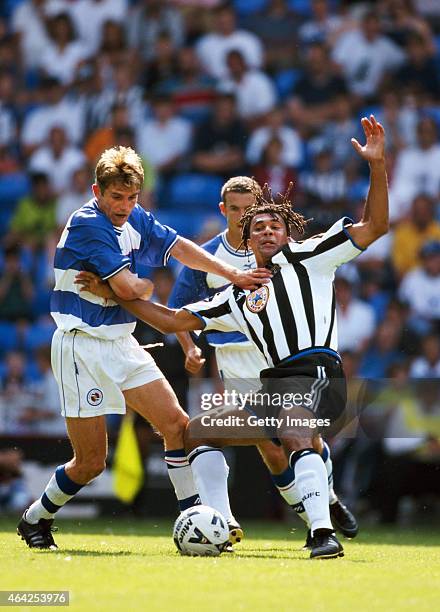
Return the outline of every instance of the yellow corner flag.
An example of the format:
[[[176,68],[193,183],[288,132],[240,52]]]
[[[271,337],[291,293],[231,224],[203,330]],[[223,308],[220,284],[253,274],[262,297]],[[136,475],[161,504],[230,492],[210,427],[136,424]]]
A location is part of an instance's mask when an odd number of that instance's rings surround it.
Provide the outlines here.
[[[113,486],[116,497],[128,505],[132,502],[141,488],[144,480],[144,469],[133,422],[133,415],[128,413],[123,419],[120,429],[115,451],[113,470]]]

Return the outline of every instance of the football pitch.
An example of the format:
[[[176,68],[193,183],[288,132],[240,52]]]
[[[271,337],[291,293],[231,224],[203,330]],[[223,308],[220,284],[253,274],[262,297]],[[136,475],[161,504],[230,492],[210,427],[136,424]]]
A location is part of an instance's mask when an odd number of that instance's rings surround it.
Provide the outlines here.
[[[439,610],[440,594],[440,531],[438,527],[404,529],[364,528],[356,539],[350,542],[344,540],[345,558],[325,561],[310,561],[307,552],[301,552],[305,532],[300,524],[295,523],[295,530],[286,524],[243,522],[246,539],[236,547],[236,554],[225,554],[217,558],[184,558],[177,553],[171,538],[172,521],[142,521],[115,518],[89,521],[58,521],[59,531],[55,536],[59,551],[31,551],[15,534],[15,521],[0,519],[0,590],[69,590],[71,610],[177,611],[218,610],[287,611],[399,610]]]

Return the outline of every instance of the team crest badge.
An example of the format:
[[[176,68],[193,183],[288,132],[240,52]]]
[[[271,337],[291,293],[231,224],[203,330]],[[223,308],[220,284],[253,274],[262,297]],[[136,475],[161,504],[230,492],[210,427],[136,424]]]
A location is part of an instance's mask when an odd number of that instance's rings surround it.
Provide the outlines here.
[[[92,388],[87,394],[86,398],[88,403],[93,406],[97,406],[101,404],[103,400],[103,393],[100,389],[96,388]]]
[[[268,301],[269,295],[269,290],[267,286],[264,285],[249,294],[246,299],[246,303],[247,307],[250,311],[254,313],[258,313],[262,311],[266,306]]]

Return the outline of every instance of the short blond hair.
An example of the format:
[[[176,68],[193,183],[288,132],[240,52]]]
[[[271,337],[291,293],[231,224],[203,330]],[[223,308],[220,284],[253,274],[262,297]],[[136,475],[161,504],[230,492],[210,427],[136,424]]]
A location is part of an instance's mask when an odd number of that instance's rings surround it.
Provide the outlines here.
[[[141,159],[137,153],[130,147],[117,146],[104,151],[98,161],[95,172],[95,180],[101,191],[103,193],[108,186],[113,183],[119,183],[127,187],[133,187],[141,189],[144,181],[144,172]]]
[[[237,176],[229,179],[223,186],[221,190],[221,198],[224,204],[227,193],[250,193],[254,194],[259,193],[263,193],[260,186],[255,179],[245,176]]]

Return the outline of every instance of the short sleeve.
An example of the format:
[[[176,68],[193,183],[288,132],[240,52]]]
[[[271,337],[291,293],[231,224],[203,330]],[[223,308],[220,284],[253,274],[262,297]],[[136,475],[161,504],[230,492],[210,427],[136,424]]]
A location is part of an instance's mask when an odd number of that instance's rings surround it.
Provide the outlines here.
[[[164,225],[157,221],[151,213],[146,213],[144,239],[144,244],[142,256],[142,263],[149,266],[156,267],[161,267],[167,264],[170,254],[172,248],[179,238],[175,230],[168,226]]]
[[[65,245],[65,249],[71,252],[74,257],[83,263],[85,268],[97,273],[104,280],[109,279],[123,269],[130,266],[131,262],[130,258],[122,254],[116,235],[111,229],[93,224],[82,223],[73,225],[69,228],[69,238]]]
[[[241,331],[241,326],[235,317],[231,309],[230,300],[234,300],[233,288],[232,286],[216,294],[211,298],[185,306],[184,309],[190,312],[199,318],[204,322],[205,326],[203,331],[217,330],[218,331]]]
[[[208,296],[209,292],[206,282],[206,273],[199,270],[192,269],[185,266],[181,271],[174,284],[174,286],[168,303],[171,308],[180,308],[192,302],[202,300]]]
[[[303,262],[308,265],[312,265],[324,271],[333,271],[338,267],[354,258],[364,250],[354,242],[347,228],[353,225],[353,221],[347,217],[343,217],[336,222],[324,233],[310,238],[301,243],[297,242],[291,242],[284,246],[281,251],[272,258],[272,263],[284,264],[288,263],[293,264]]]

